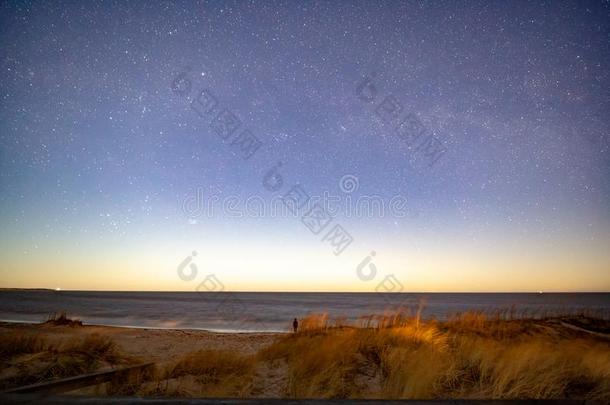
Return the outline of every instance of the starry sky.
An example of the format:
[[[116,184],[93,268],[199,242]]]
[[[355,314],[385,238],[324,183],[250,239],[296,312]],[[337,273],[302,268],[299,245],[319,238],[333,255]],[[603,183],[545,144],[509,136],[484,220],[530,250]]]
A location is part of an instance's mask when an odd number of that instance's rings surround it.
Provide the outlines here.
[[[1,1],[0,12],[0,286],[100,290],[196,290],[204,277],[214,274],[227,290],[284,291],[377,291],[390,275],[402,291],[610,291],[610,92],[610,4],[606,1],[550,2],[151,2]],[[405,203],[400,212],[360,217],[291,199],[296,189],[308,196],[332,195],[342,201],[374,196],[387,203],[394,197]],[[295,215],[237,215],[221,206],[210,215],[200,215],[200,197],[242,202],[251,197],[264,204],[294,201]],[[179,277],[182,260],[194,265],[194,277]]]

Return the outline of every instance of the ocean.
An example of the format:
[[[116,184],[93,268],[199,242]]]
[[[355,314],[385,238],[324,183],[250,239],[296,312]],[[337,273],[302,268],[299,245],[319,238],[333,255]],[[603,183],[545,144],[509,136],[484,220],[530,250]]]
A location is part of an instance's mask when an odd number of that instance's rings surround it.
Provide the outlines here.
[[[360,317],[392,311],[400,308],[414,313],[421,304],[423,317],[443,319],[452,314],[469,310],[493,311],[513,308],[516,314],[539,314],[545,311],[554,312],[574,312],[586,310],[608,316],[610,312],[610,293],[390,293],[386,294],[370,293],[286,293],[248,292],[112,292],[33,290],[1,290],[0,295],[0,320],[12,322],[44,322],[50,314],[65,311],[69,317],[82,320],[84,324],[92,324],[149,328],[173,328],[196,329],[224,332],[287,331],[294,317],[300,318],[310,313],[327,313],[332,318],[343,317],[351,321],[357,321]]]

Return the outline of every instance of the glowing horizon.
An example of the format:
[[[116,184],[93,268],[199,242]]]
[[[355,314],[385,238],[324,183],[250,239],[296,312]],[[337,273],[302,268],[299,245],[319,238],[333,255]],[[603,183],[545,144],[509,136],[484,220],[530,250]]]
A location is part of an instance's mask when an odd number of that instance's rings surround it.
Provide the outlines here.
[[[135,17],[129,5],[94,4],[85,9],[62,4],[7,5],[1,18],[0,129],[0,288],[31,288],[142,291],[195,291],[201,280],[213,273],[226,291],[376,291],[388,275],[396,277],[395,292],[465,292],[610,291],[610,169],[606,88],[610,86],[606,12],[552,8],[496,4],[481,9],[474,3],[452,11],[436,6],[316,4],[312,9],[302,5],[274,9],[206,3],[192,7],[186,20],[183,7],[150,5]],[[180,278],[177,267],[195,250],[198,276],[189,282]],[[553,22],[570,14],[575,23],[560,27]],[[472,24],[471,15],[479,15],[481,25]]]

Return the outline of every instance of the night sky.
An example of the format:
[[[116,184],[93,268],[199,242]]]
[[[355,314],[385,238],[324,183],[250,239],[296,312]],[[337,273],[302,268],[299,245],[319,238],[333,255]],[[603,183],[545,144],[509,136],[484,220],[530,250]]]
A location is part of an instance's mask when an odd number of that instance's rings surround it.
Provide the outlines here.
[[[0,5],[0,287],[133,290],[195,290],[202,279],[212,273],[230,290],[375,291],[390,274],[405,291],[606,291],[610,289],[610,68],[610,4],[606,2],[200,2],[10,2]],[[292,196],[323,196],[325,192],[341,201],[374,198],[388,203],[394,198],[404,203],[400,211],[359,217]],[[291,216],[235,214],[249,197],[265,205],[280,200],[297,213]],[[177,266],[195,250],[196,278],[186,281],[177,274]],[[202,213],[200,202],[214,197],[220,201],[212,214]],[[364,259],[375,268],[369,280],[356,271]],[[237,202],[238,208],[221,209],[227,198]]]

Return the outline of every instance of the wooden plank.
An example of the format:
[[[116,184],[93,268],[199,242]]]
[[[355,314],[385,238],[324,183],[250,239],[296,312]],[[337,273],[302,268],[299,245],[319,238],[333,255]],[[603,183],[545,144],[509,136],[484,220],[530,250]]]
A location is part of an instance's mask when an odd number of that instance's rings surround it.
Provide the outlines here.
[[[0,394],[0,404],[45,405],[75,405],[88,404],[141,405],[262,405],[374,405],[378,404],[391,405],[530,405],[534,404],[547,405],[596,405],[602,403],[588,400],[459,400],[376,400],[372,399],[362,400],[337,399],[333,400],[315,399],[270,399],[266,398],[252,399],[212,398],[150,398],[128,397],[92,397],[70,396],[46,396],[39,394],[30,394],[8,395]]]
[[[87,386],[96,385],[110,381],[115,378],[126,378],[131,372],[140,371],[144,371],[155,366],[153,362],[100,372],[93,373],[72,377],[33,384],[4,391],[7,394],[38,393],[60,393],[82,388]]]

